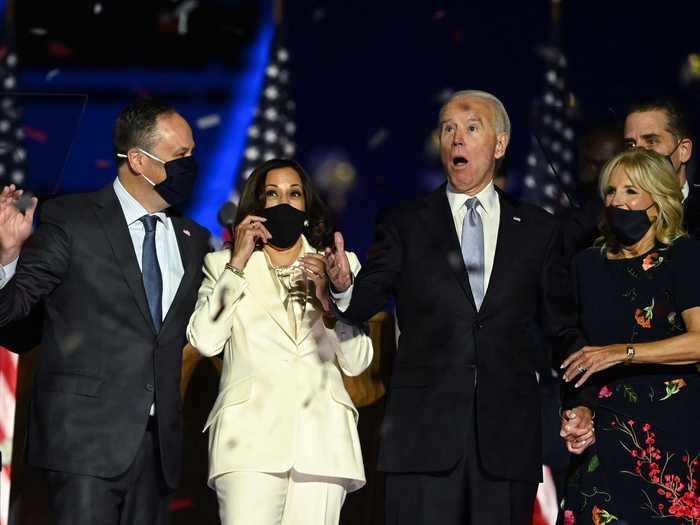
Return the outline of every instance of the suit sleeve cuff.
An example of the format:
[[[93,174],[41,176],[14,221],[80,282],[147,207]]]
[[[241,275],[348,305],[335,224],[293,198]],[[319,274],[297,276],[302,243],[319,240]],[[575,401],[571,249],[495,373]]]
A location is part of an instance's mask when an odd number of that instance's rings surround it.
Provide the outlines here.
[[[18,261],[18,258],[17,258],[11,262],[7,265],[3,266],[0,266],[0,288],[3,288],[6,284],[15,274]]]
[[[348,307],[350,303],[354,286],[353,283],[346,291],[342,292],[335,292],[331,290],[330,293],[331,298],[335,304],[339,311],[344,312]]]

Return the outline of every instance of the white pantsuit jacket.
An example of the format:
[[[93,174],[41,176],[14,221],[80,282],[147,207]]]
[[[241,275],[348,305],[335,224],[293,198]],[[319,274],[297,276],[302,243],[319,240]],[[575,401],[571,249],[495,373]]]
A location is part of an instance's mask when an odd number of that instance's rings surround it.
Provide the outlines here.
[[[205,425],[209,432],[209,486],[220,475],[234,471],[285,472],[293,468],[301,473],[347,479],[347,491],[359,489],[365,481],[361,450],[357,430],[357,411],[344,387],[338,365],[346,375],[358,375],[370,365],[373,353],[371,340],[362,330],[338,321],[333,328],[326,328],[321,312],[308,302],[295,335],[264,253],[260,250],[253,252],[241,277],[224,268],[231,255],[229,249],[207,255],[204,262],[204,279],[200,289],[197,304],[188,326],[187,335],[190,342],[202,355],[211,356],[223,351],[223,365],[219,394]],[[359,262],[354,254],[348,253],[353,273],[359,272]],[[304,238],[303,253],[316,252]]]

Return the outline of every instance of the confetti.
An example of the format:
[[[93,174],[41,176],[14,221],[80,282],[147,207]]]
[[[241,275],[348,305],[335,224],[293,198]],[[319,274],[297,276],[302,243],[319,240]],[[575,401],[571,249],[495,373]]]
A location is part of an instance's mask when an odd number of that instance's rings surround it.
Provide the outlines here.
[[[48,45],[48,51],[50,55],[59,58],[67,58],[73,55],[74,51],[70,48],[61,42],[57,41],[51,41]]]
[[[30,34],[37,36],[43,36],[47,34],[48,33],[46,29],[44,28],[39,27],[35,27],[30,29]]]
[[[99,15],[102,11],[102,4],[98,2],[99,3],[95,3],[93,7],[93,12],[95,15]]]
[[[51,80],[60,73],[60,70],[58,69],[53,69],[49,71],[46,76],[46,80],[49,81]]]
[[[219,125],[221,121],[220,114],[211,114],[199,118],[196,122],[199,129],[206,129],[214,127]]]
[[[37,129],[26,125],[22,127],[24,135],[28,138],[37,142],[41,142],[42,143],[48,141],[48,133],[42,130]]]
[[[370,138],[368,144],[368,148],[371,150],[375,149],[383,143],[385,142],[389,135],[389,131],[385,128],[381,128],[374,133]]]
[[[312,18],[314,22],[319,22],[325,18],[326,16],[326,10],[322,8],[316,8],[312,13]]]

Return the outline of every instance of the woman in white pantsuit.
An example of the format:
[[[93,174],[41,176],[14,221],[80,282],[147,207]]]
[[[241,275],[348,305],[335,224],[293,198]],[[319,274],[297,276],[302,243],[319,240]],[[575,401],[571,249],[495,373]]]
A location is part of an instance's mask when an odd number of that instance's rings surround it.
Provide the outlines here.
[[[247,180],[238,211],[233,248],[209,254],[204,261],[204,278],[187,333],[190,343],[204,355],[211,356],[223,351],[223,366],[219,394],[204,429],[209,429],[209,485],[217,491],[222,525],[336,525],[346,493],[360,488],[365,480],[357,429],[357,412],[344,387],[339,368],[348,375],[359,375],[372,361],[371,339],[360,329],[335,320],[328,313],[328,295],[324,260],[320,250],[328,244],[324,209],[302,168],[295,161],[274,159],[259,166]],[[356,257],[350,256],[355,274],[360,268]]]

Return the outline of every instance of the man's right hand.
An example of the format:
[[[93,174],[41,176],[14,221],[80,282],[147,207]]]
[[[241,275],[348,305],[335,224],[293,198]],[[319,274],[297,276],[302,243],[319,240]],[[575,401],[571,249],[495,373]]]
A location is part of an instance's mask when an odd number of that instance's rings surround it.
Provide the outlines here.
[[[335,232],[334,237],[335,250],[327,247],[325,251],[326,265],[328,277],[332,285],[333,291],[340,293],[344,292],[352,285],[352,276],[348,259],[344,249],[344,240],[341,232]]]
[[[24,243],[31,233],[34,214],[38,201],[36,197],[32,198],[29,206],[24,213],[15,206],[22,196],[23,190],[17,190],[14,185],[4,187],[0,193],[0,264],[4,266],[18,258]]]

